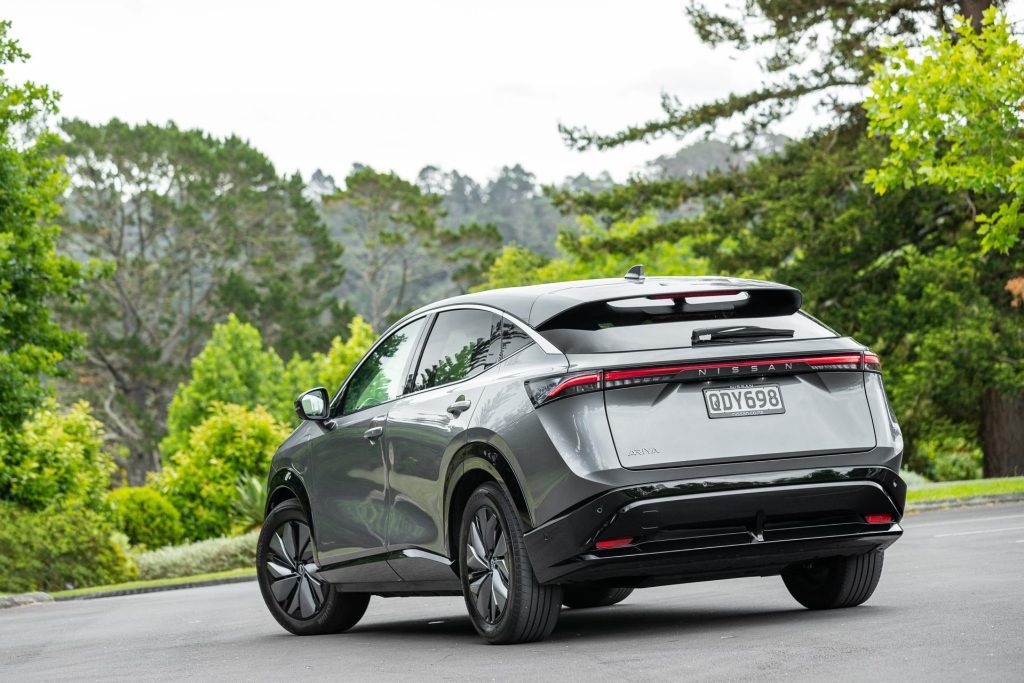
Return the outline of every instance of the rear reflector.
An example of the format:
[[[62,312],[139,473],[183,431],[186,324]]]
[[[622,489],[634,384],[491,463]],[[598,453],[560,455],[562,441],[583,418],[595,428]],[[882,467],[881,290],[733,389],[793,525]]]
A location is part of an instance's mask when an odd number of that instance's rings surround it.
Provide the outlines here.
[[[888,524],[893,522],[893,515],[886,513],[878,513],[876,514],[868,514],[864,516],[865,521],[870,524]]]
[[[597,549],[608,549],[621,547],[629,545],[633,542],[633,537],[628,537],[622,538],[598,541],[594,544]]]

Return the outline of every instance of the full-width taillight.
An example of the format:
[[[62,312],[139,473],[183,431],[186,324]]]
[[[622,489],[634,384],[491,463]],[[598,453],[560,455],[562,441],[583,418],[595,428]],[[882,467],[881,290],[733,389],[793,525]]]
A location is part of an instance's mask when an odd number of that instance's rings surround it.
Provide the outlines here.
[[[526,388],[533,404],[537,406],[562,398],[602,389],[602,371],[553,376],[526,381]]]

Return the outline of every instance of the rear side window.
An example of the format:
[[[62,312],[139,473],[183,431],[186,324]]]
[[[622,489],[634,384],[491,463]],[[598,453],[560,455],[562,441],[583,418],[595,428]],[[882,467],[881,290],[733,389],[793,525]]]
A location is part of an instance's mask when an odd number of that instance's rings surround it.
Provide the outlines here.
[[[438,314],[425,345],[415,377],[414,392],[466,379],[478,375],[497,360],[500,341],[500,317],[488,311],[473,309],[446,311]]]
[[[833,338],[837,336],[834,332],[801,312],[784,315],[737,317],[728,312],[713,312],[696,315],[670,310],[660,313],[650,309],[620,308],[599,302],[571,309],[541,326],[538,332],[564,353],[606,353],[692,347],[694,332],[725,327],[754,327],[792,331],[792,335],[784,337],[740,338],[729,340],[733,343],[801,339]]]
[[[532,339],[518,325],[507,319],[502,319],[502,338],[501,359],[509,357],[532,343]]]

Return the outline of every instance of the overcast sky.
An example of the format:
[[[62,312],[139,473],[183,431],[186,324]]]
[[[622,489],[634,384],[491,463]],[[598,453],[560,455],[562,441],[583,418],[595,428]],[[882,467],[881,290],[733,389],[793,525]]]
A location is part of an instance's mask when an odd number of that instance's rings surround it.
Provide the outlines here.
[[[662,89],[695,103],[760,85],[752,56],[702,47],[687,23],[682,0],[608,1],[439,0],[435,1],[287,2],[197,0],[3,0],[0,17],[13,20],[13,33],[33,56],[29,65],[11,72],[50,85],[62,93],[61,114],[101,122],[115,116],[131,122],[170,121],[224,135],[235,132],[269,155],[281,171],[308,174],[319,167],[341,179],[355,161],[411,177],[427,163],[484,178],[506,164],[521,163],[547,183],[581,171],[592,173],[607,169],[620,179],[652,157],[679,147],[674,139],[607,152],[575,153],[564,146],[557,130],[558,121],[611,131],[658,115]],[[812,120],[805,113],[782,132],[798,133]]]

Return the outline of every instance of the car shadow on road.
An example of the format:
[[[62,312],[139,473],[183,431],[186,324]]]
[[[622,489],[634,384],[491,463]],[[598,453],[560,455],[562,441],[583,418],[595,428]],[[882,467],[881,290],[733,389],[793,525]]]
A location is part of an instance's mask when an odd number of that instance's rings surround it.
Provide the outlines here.
[[[860,622],[869,623],[893,608],[881,606],[825,611],[811,611],[801,608],[767,610],[750,608],[665,606],[627,603],[610,607],[581,610],[563,609],[556,629],[545,642],[556,643],[585,638],[589,640],[618,639],[627,631],[631,637],[640,636],[699,634],[705,636],[719,632],[724,637],[748,628],[761,629],[797,622],[804,623],[809,628],[818,629],[840,621],[848,626]],[[375,622],[358,626],[340,637],[357,640],[362,634],[376,639],[382,636],[399,636],[407,643],[409,638],[459,640],[483,643],[476,634],[468,617],[447,615],[436,620],[426,619]]]

